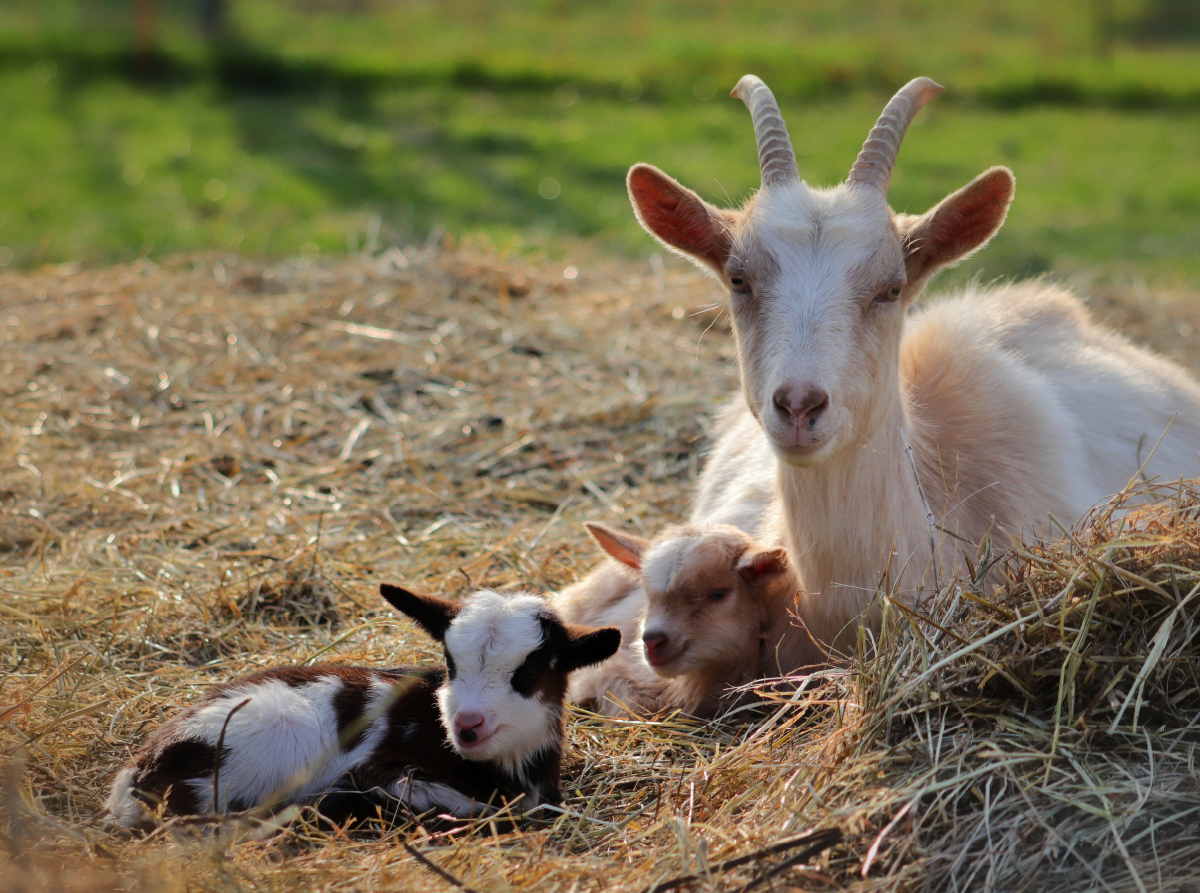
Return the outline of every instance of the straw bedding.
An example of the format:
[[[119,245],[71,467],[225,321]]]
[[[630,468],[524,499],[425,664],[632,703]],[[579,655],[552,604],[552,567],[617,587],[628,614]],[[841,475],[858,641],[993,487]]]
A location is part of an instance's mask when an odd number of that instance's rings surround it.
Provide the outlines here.
[[[1150,510],[1101,509],[1060,540],[1013,549],[999,541],[972,552],[975,573],[916,613],[892,603],[874,658],[814,678],[778,680],[762,690],[764,705],[716,723],[606,721],[576,712],[570,722],[565,811],[509,829],[492,823],[321,829],[301,815],[281,830],[254,820],[167,824],[149,838],[123,838],[100,823],[100,806],[114,771],[147,731],[208,684],[261,666],[319,660],[386,664],[437,659],[436,649],[374,595],[379,580],[402,581],[453,596],[477,586],[559,588],[595,561],[579,522],[595,518],[650,531],[684,513],[716,406],[736,389],[736,370],[706,282],[683,268],[590,258],[568,279],[561,263],[500,258],[489,251],[433,245],[333,264],[268,266],[216,256],[87,272],[66,268],[0,278],[0,391],[0,668],[0,888],[16,890],[581,890],[703,889],[1006,890],[1192,890],[1200,888],[1200,644],[1200,494],[1190,484],[1160,485]],[[1192,357],[1184,308],[1117,291],[1098,300],[1099,311],[1161,349]]]

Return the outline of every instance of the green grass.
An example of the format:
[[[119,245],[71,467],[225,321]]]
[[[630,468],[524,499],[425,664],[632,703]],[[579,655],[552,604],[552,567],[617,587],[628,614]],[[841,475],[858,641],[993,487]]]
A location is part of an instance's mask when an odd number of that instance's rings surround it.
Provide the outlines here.
[[[741,201],[757,184],[753,136],[745,109],[725,93],[745,70],[762,74],[779,94],[806,178],[821,184],[842,179],[889,91],[915,74],[929,74],[951,87],[923,113],[904,147],[892,192],[894,207],[920,211],[991,164],[1008,163],[1018,175],[1018,198],[1005,230],[972,269],[989,274],[1091,270],[1105,276],[1200,279],[1200,50],[1191,44],[1145,45],[1134,42],[1164,3],[1115,2],[1111,44],[1100,41],[1095,3],[1013,0],[968,10],[930,0],[818,1],[784,13],[766,3],[668,2],[447,2],[351,4],[341,1],[234,0],[232,39],[210,52],[192,33],[184,3],[160,2],[158,55],[142,62],[131,52],[127,3],[13,0],[0,14],[0,244],[18,265],[77,259],[90,263],[214,248],[253,254],[340,253],[364,246],[377,216],[383,242],[422,239],[432,230],[484,236],[506,247],[534,244],[556,250],[578,236],[624,253],[649,250],[626,205],[622,175],[637,160],[653,161],[715,201]]]

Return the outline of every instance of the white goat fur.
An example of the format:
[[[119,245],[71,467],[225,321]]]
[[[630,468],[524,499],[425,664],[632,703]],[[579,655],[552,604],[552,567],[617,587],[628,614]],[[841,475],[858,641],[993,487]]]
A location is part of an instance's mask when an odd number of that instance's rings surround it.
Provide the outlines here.
[[[330,788],[335,780],[375,749],[385,732],[386,720],[377,720],[352,750],[340,751],[333,699],[343,683],[336,676],[317,676],[309,685],[293,687],[280,680],[266,680],[250,688],[233,688],[188,714],[182,734],[215,747],[225,727],[231,755],[222,767],[225,788],[244,792],[250,802],[263,802],[274,792],[291,786],[298,801]],[[132,796],[135,768],[129,765],[119,772],[105,806],[121,826],[132,827],[145,817],[145,807]],[[214,813],[212,777],[184,780],[193,790],[199,813]],[[372,686],[371,710],[388,691],[385,685]],[[230,719],[230,715],[242,700],[249,702]],[[231,743],[237,741],[236,755]]]
[[[729,411],[701,483],[700,510],[713,483],[721,493],[763,491],[764,467],[743,458],[772,450],[783,538],[801,587],[799,611],[816,638],[844,651],[854,646],[859,618],[878,628],[878,588],[913,599],[932,588],[929,525],[904,444],[909,443],[937,523],[970,544],[988,532],[1018,537],[1043,531],[1049,514],[1065,525],[1127,484],[1164,435],[1143,473],[1168,479],[1200,474],[1200,387],[1180,368],[1093,324],[1079,300],[1064,288],[1039,280],[988,288],[971,286],[958,295],[907,313],[933,273],[980,248],[1000,228],[1012,197],[1012,173],[995,167],[921,217],[893,214],[883,192],[853,183],[818,190],[798,179],[767,185],[740,211],[719,211],[656,169],[640,164],[629,173],[630,195],[643,225],[668,247],[696,261],[727,287],[746,403]],[[934,541],[942,582],[957,569],[962,545],[940,533]],[[789,414],[789,393],[822,394],[828,402],[811,416]]]

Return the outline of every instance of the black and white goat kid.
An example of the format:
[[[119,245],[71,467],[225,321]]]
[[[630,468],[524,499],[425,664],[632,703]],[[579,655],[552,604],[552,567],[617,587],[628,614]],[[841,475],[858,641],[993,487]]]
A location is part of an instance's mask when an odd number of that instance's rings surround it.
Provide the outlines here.
[[[519,809],[561,800],[559,781],[568,675],[574,670],[607,659],[619,648],[620,631],[566,625],[540,597],[526,593],[504,595],[484,589],[457,603],[383,584],[381,595],[445,646],[446,667],[381,669],[326,665],[284,667],[262,671],[215,687],[159,730],[116,776],[106,806],[114,821],[129,828],[152,826],[152,814],[197,815],[316,802],[321,813],[335,820],[400,804],[417,814],[432,810],[466,818],[519,799]]]

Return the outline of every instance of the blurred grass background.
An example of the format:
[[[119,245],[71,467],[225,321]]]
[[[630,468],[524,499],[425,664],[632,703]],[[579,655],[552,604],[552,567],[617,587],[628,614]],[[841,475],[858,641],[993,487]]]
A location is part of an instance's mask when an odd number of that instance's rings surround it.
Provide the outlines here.
[[[841,181],[887,96],[915,74],[930,75],[950,88],[921,114],[904,147],[890,197],[895,208],[921,211],[991,164],[1009,164],[1018,174],[1017,200],[1004,232],[978,262],[985,275],[1088,272],[1102,277],[1200,283],[1200,4],[1192,0],[998,0],[984,5],[928,0],[810,0],[804,4],[715,0],[226,0],[223,25],[200,28],[204,0],[3,0],[0,17],[0,264],[26,266],[74,260],[90,264],[214,248],[254,255],[334,255],[441,233],[490,240],[503,250],[566,251],[580,237],[603,249],[642,255],[652,247],[629,212],[622,177],[636,160],[656,163],[714,202],[740,202],[759,182],[752,130],[745,108],[726,94],[747,70],[763,76],[780,100],[807,180],[824,184]]]

